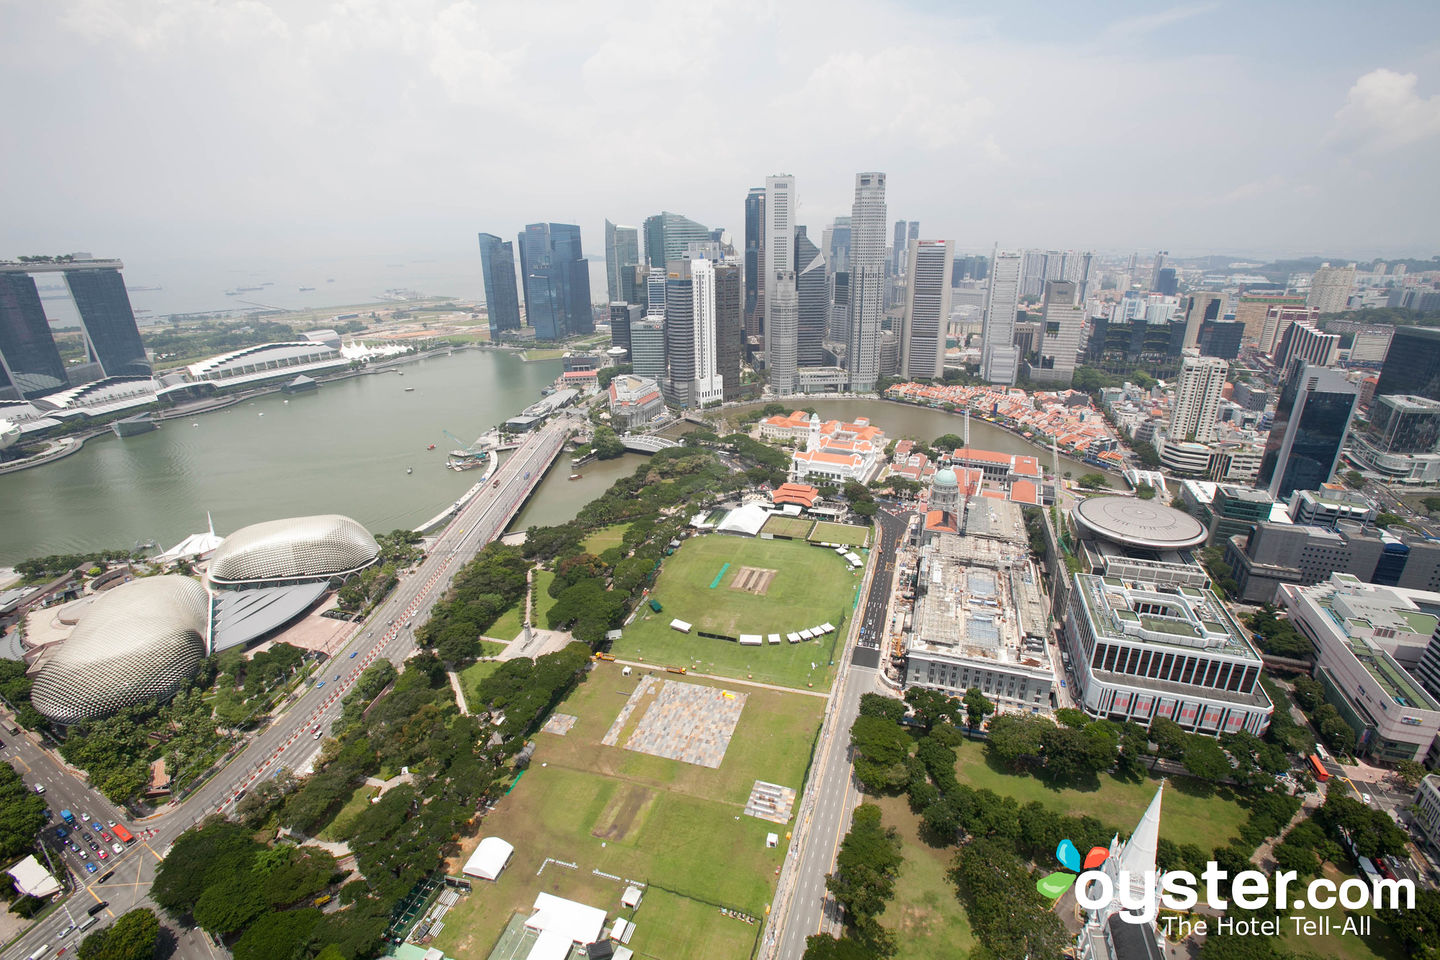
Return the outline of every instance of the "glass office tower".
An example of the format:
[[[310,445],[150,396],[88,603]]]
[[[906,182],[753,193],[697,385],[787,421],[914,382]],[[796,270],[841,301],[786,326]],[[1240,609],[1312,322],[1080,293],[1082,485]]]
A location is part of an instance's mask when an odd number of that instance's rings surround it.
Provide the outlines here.
[[[5,270],[0,272],[0,399],[28,400],[61,390],[68,386],[65,368],[54,342],[34,279],[25,272]]]
[[[107,266],[66,269],[63,273],[78,311],[92,362],[98,363],[104,376],[151,376],[152,369],[145,352],[121,273],[117,268]]]
[[[521,328],[513,249],[511,242],[502,240],[497,236],[481,232],[478,236],[482,260],[482,270],[489,323],[490,340],[495,341],[505,332],[517,330]]]
[[[1440,400],[1440,329],[1396,326],[1375,392],[1375,396],[1404,394],[1418,396],[1431,400]]]
[[[1271,429],[1261,465],[1258,486],[1266,487],[1274,500],[1287,499],[1295,490],[1316,490],[1331,478],[1358,399],[1358,388],[1347,380],[1340,371],[1316,366],[1302,360],[1295,360],[1276,406],[1276,417]]]

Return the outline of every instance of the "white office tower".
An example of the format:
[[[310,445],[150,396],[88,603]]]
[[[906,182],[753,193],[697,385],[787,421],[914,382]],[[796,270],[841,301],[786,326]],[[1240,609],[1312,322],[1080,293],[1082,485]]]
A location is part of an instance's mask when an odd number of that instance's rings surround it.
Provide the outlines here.
[[[1043,332],[1037,361],[1029,367],[1029,379],[1036,383],[1067,387],[1072,383],[1084,322],[1083,302],[1077,304],[1077,283],[1069,280],[1052,280],[1046,282],[1043,315]]]
[[[1183,361],[1177,384],[1175,401],[1170,422],[1169,439],[1176,441],[1210,442],[1216,440],[1216,425],[1222,393],[1228,372],[1228,362],[1222,358],[1203,356],[1186,356]]]
[[[663,317],[665,314],[667,273],[663,266],[656,266],[652,265],[646,279],[646,316]]]
[[[799,305],[795,271],[795,177],[788,175],[766,177],[765,215],[766,219],[765,250],[766,321],[765,334],[766,363],[771,387],[779,395],[795,392],[798,361]]]
[[[1019,356],[1014,343],[1014,326],[1019,303],[1021,275],[1024,256],[1021,251],[1002,251],[997,248],[993,250],[987,295],[987,304],[982,333],[982,352],[981,375],[986,382],[1013,385],[1016,379]]]
[[[904,377],[912,379],[934,379],[944,377],[945,338],[951,303],[952,249],[949,241],[917,240],[910,244],[905,275],[908,279],[901,342],[901,370]]]
[[[1306,306],[1317,308],[1320,315],[1341,312],[1347,309],[1349,298],[1355,283],[1357,267],[1354,262],[1345,267],[1333,267],[1326,261],[1313,275],[1307,297]]]
[[[717,318],[717,293],[715,263],[708,259],[696,259],[691,262],[691,277],[693,289],[694,375],[690,391],[693,406],[701,407],[723,400],[723,382],[718,361]]]
[[[847,357],[851,390],[855,392],[873,392],[879,379],[881,323],[884,311],[886,231],[887,209],[885,198],[886,175],[882,172],[864,172],[856,174],[856,186],[851,218],[850,323]]]

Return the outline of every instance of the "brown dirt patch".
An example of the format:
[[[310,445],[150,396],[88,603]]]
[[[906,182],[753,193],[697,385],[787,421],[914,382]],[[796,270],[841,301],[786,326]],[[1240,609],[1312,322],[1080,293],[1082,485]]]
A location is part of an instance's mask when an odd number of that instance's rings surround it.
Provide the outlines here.
[[[629,832],[640,822],[654,799],[654,792],[638,785],[630,784],[616,791],[606,806],[591,832],[594,837],[611,842],[623,841]]]
[[[729,589],[738,590],[758,596],[766,595],[777,573],[774,569],[743,566],[732,578]]]

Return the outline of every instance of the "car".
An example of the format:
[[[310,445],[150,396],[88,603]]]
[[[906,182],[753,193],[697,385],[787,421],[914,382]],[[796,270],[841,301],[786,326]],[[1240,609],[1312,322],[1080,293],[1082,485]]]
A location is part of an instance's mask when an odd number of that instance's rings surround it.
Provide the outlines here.
[[[73,840],[70,840],[65,843],[72,851],[79,852],[80,848]]]
[[[87,840],[87,844],[92,852],[99,850],[99,845],[92,840]]]
[[[83,860],[88,860],[88,855],[85,850],[77,848],[75,851],[78,856]]]
[[[90,824],[92,829],[95,833],[99,834],[103,833],[103,828],[99,822],[100,821],[94,821]]]
[[[114,828],[116,825],[116,821],[112,820],[107,820],[108,827]]]
[[[46,789],[43,784],[38,783],[34,785],[35,792],[38,794],[44,794]]]
[[[98,883],[103,884],[113,877],[115,871],[111,870],[99,877]]]
[[[61,839],[65,838],[68,834],[67,830],[63,827],[57,826],[56,829],[56,836]]]
[[[99,859],[103,861],[104,860],[108,859],[109,855],[105,850],[101,849],[97,851]]]
[[[87,913],[91,916],[97,915],[100,911],[109,906],[108,901],[100,901],[88,908]]]
[[[57,933],[57,939],[63,939],[75,930],[73,924],[69,924]]]
[[[358,652],[359,651],[354,651],[356,652],[352,652],[349,656],[349,659],[353,659],[357,656]]]
[[[92,862],[88,862],[84,865],[87,873],[95,873],[98,869],[97,865]]]
[[[111,843],[112,839],[111,835],[107,832],[101,830],[100,835],[101,839],[106,843]]]
[[[81,815],[82,820],[88,823],[91,819],[90,814],[82,812]]]
[[[123,853],[125,848],[122,844],[117,842],[112,844],[112,850],[117,854]]]
[[[1360,797],[1361,797],[1362,802],[1368,805],[1373,803],[1373,799],[1371,795],[1367,793],[1361,793]]]

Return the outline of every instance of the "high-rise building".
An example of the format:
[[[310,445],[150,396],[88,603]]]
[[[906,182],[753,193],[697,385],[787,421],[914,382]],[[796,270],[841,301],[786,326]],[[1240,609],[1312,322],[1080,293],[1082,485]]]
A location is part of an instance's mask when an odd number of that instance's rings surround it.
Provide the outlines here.
[[[1178,276],[1175,269],[1166,267],[1160,270],[1158,274],[1158,280],[1153,292],[1166,296],[1175,296],[1178,292]]]
[[[664,317],[648,316],[630,326],[632,372],[638,376],[652,379],[661,384],[665,382],[667,373]]]
[[[745,200],[744,274],[745,293],[744,310],[744,332],[746,337],[757,337],[761,335],[764,312],[765,272],[765,187],[752,187]]]
[[[1368,422],[1362,436],[1372,446],[1383,453],[1428,454],[1440,449],[1440,402],[1417,396],[1403,395],[1383,395],[1376,398],[1370,410]]]
[[[1002,251],[997,247],[992,255],[985,316],[982,331],[981,377],[990,383],[1014,384],[1016,378],[1019,356],[1014,344],[1014,326],[1018,307],[1023,255],[1020,251]]]
[[[71,257],[52,260],[0,263],[0,399],[34,399],[74,385],[107,377],[149,377],[152,373],[121,273],[124,264],[117,260],[96,260]],[[67,370],[56,347],[32,273],[62,273],[79,316],[86,355],[84,363]]]
[[[799,306],[796,271],[795,228],[795,178],[789,174],[766,177],[765,274],[766,292],[765,343],[767,369],[772,388],[779,394],[795,393],[798,362]]]
[[[610,302],[641,303],[636,280],[636,268],[640,262],[638,229],[634,227],[614,224],[607,219],[605,223],[605,240],[607,279],[607,291]]]
[[[646,316],[664,317],[665,308],[665,296],[667,277],[664,267],[651,267],[646,276]]]
[[[1042,317],[1043,332],[1037,360],[1028,370],[1029,379],[1036,383],[1068,387],[1072,382],[1084,324],[1084,301],[1077,301],[1077,282],[1065,280],[1052,280],[1047,282]]]
[[[665,270],[671,262],[685,258],[691,243],[709,243],[712,239],[712,229],[681,215],[669,212],[664,212],[647,218],[644,222],[644,238],[646,258],[652,268]]]
[[[696,259],[690,264],[693,299],[693,329],[694,373],[689,390],[689,404],[701,408],[723,401],[724,384],[720,369],[718,346],[717,284],[715,262],[708,259]]]
[[[739,263],[728,261],[714,264],[715,286],[715,329],[717,368],[722,380],[723,398],[727,402],[739,399],[741,392],[741,360],[743,335],[743,310],[742,269]]]
[[[681,406],[691,405],[691,389],[697,373],[696,363],[694,286],[690,270],[690,260],[677,260],[666,264],[667,275],[664,320],[665,335],[664,339],[667,374],[663,384],[667,400]]]
[[[851,218],[847,216],[835,217],[834,223],[823,230],[821,247],[827,263],[828,270],[832,275],[839,272],[848,272],[850,259],[851,237]]]
[[[1257,344],[1259,351],[1273,356],[1292,323],[1303,321],[1317,322],[1319,313],[1315,308],[1289,305],[1273,305],[1268,308]],[[1283,362],[1278,365],[1283,369]]]
[[[856,174],[856,185],[851,217],[850,321],[847,357],[851,391],[868,393],[875,389],[879,375],[880,357],[880,333],[884,307],[884,288],[885,230],[887,211],[885,199],[886,177],[883,172],[864,172]]]
[[[64,364],[56,347],[34,279],[25,271],[8,264],[0,264],[0,400],[34,399],[63,389],[69,385]]]
[[[1206,443],[1216,439],[1216,425],[1229,365],[1225,360],[1213,357],[1186,356],[1183,360],[1176,388],[1176,396],[1170,420],[1169,437],[1173,441]]]
[[[1207,291],[1190,294],[1185,313],[1186,329],[1183,347],[1187,349],[1197,347],[1201,325],[1206,321],[1217,321],[1223,318],[1224,298],[1222,294]]]
[[[912,379],[937,379],[943,377],[946,333],[950,310],[952,261],[951,244],[947,241],[917,241],[909,246],[908,262],[903,273],[907,276],[906,295],[901,334],[901,370],[904,377]]]
[[[1158,291],[1161,280],[1160,275],[1165,266],[1168,251],[1159,251],[1154,258],[1149,288],[1153,292]]]
[[[850,272],[840,271],[832,274],[830,285],[830,309],[827,333],[827,338],[833,343],[843,345],[848,344],[850,336]]]
[[[988,278],[989,258],[980,254],[972,256],[957,257],[952,268],[952,284],[959,284],[966,281],[980,281]],[[1088,274],[1088,261],[1085,267]]]
[[[919,221],[896,220],[894,227],[893,244],[891,249],[890,274],[896,277],[906,277],[909,263],[909,248],[911,244],[919,239]]]
[[[537,223],[527,225],[519,239],[527,318],[538,339],[556,341],[580,334],[591,333],[594,327],[590,298],[588,264],[584,258],[579,227],[571,224]]]
[[[79,315],[90,362],[99,366],[102,377],[151,376],[152,368],[143,346],[118,262],[94,261],[74,261],[62,272]]]
[[[830,310],[830,294],[825,260],[820,251],[809,238],[805,226],[795,228],[795,255],[798,308],[797,344],[796,352],[797,365],[803,367],[824,365],[824,342]]]
[[[1306,301],[1307,305],[1315,307],[1321,315],[1342,312],[1347,309],[1349,298],[1355,283],[1357,267],[1354,262],[1345,267],[1333,267],[1326,261],[1313,275]]]
[[[1245,325],[1235,319],[1217,321],[1206,320],[1201,323],[1198,342],[1199,352],[1204,356],[1217,357],[1231,362],[1239,356]]]
[[[1290,324],[1277,344],[1274,353],[1277,369],[1287,370],[1294,359],[1299,358],[1318,366],[1333,366],[1338,358],[1340,338],[1338,334],[1321,333],[1312,322],[1302,320]]]
[[[1337,370],[1315,366],[1297,358],[1292,364],[1276,405],[1276,413],[1263,456],[1257,485],[1265,487],[1276,501],[1287,498],[1296,490],[1313,490],[1330,481],[1358,399],[1358,387]]]
[[[1305,297],[1268,293],[1242,294],[1236,306],[1235,319],[1244,325],[1244,338],[1257,343],[1262,335],[1266,318],[1271,307],[1305,307]]]
[[[620,347],[631,352],[631,329],[633,325],[642,319],[642,309],[640,305],[621,302],[610,303],[609,313],[611,332],[611,347]]]
[[[482,262],[482,270],[489,326],[489,335],[492,342],[498,340],[507,332],[520,330],[521,324],[513,247],[512,243],[492,234],[480,233],[478,237]]]
[[[1440,328],[1426,328],[1407,326],[1396,326],[1375,391],[1375,395],[1410,394],[1440,401]]]

